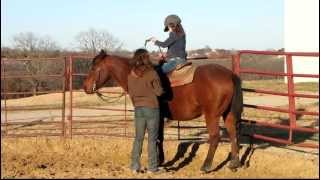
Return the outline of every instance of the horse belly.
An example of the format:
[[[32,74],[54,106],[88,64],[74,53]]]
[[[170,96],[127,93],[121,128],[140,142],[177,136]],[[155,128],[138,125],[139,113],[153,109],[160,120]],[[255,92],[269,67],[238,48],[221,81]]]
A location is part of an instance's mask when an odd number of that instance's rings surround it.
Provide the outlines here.
[[[202,115],[202,110],[200,105],[197,100],[196,94],[194,90],[193,84],[189,84],[187,85],[179,86],[173,88],[173,97],[172,101],[169,102],[170,111],[171,113],[172,119],[177,120],[190,120],[198,117]]]

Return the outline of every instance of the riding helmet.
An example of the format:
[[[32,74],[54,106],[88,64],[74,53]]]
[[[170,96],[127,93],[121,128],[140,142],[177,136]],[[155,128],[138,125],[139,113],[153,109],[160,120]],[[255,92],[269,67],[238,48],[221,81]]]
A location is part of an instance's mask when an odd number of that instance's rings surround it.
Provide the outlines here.
[[[179,18],[180,17],[174,14],[170,14],[172,15],[168,15],[165,19],[164,23],[165,29],[164,27],[164,32],[167,32],[169,30],[168,25],[172,23],[172,24],[176,25],[181,23],[181,19]]]

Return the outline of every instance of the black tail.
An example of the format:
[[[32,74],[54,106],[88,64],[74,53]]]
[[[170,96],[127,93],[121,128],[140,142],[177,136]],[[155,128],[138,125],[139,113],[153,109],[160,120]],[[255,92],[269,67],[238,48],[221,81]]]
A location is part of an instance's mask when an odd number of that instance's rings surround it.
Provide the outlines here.
[[[236,129],[237,143],[239,147],[240,145],[241,127],[241,115],[243,111],[243,95],[241,85],[241,79],[235,74],[233,74],[232,78],[234,86],[234,90],[233,95],[231,106],[231,110],[233,114],[236,119],[235,124],[236,122]]]
[[[231,110],[234,116],[236,117],[238,123],[241,119],[241,115],[243,111],[243,95],[241,85],[241,79],[235,74],[233,74],[232,78],[234,86],[233,98],[232,99]]]

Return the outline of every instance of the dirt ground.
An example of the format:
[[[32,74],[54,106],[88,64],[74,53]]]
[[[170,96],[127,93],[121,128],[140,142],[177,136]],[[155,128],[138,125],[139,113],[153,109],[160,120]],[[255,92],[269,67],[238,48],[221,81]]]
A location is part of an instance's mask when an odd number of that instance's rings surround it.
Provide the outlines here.
[[[302,152],[284,147],[281,148],[264,144],[257,145],[251,156],[247,151],[249,147],[244,144],[240,151],[240,159],[245,164],[249,161],[249,165],[246,169],[244,166],[237,171],[233,172],[227,168],[228,162],[228,154],[230,150],[230,143],[220,143],[216,152],[211,172],[207,173],[203,173],[199,170],[206,156],[208,144],[204,142],[178,141],[166,141],[164,145],[166,161],[165,172],[156,175],[144,173],[134,174],[129,170],[130,160],[130,154],[133,140],[129,138],[85,137],[76,137],[72,139],[61,140],[60,138],[26,138],[14,139],[10,138],[2,139],[1,144],[1,178],[319,178],[319,154],[316,150],[306,149]],[[147,169],[147,140],[145,140],[141,160],[142,167]]]
[[[248,168],[242,167],[236,172],[232,172],[227,168],[228,162],[227,156],[230,151],[230,144],[226,142],[220,142],[213,162],[212,171],[206,174],[200,172],[200,168],[207,154],[208,144],[203,142],[177,141],[177,121],[170,123],[165,129],[165,140],[166,172],[158,175],[150,175],[146,173],[134,174],[128,169],[130,162],[130,154],[133,140],[129,138],[110,137],[106,136],[102,137],[96,136],[92,137],[76,136],[71,139],[62,139],[58,137],[8,138],[1,137],[1,178],[319,178],[319,149],[310,149],[294,148],[285,146],[281,147],[264,143],[257,143],[252,155],[248,154],[248,143],[243,142],[240,157],[243,164],[249,163]],[[8,111],[8,122],[33,122],[25,125],[8,125],[8,132],[14,134],[36,132],[52,132],[61,133],[61,110],[49,108],[61,105],[61,94],[38,96],[24,99],[10,100],[9,106],[32,106],[35,110],[44,106],[48,109],[36,110]],[[124,112],[116,111],[82,109],[78,107],[73,110],[74,120],[103,121],[109,121],[104,123],[73,123],[73,132],[80,132],[84,131],[99,133],[122,133],[133,134],[132,112],[128,113],[127,121],[123,121]],[[248,117],[258,120],[267,120],[274,123],[288,124],[288,114],[256,111],[248,108],[243,113],[244,118]],[[244,102],[249,104],[281,107],[286,108],[288,104],[287,98],[272,96],[249,96],[244,96]],[[124,108],[123,99],[116,103],[107,105],[95,96],[89,96],[82,93],[75,93],[75,106],[88,105],[103,108]],[[203,118],[197,120],[180,122],[180,126],[199,126],[195,129],[181,129],[181,136],[190,138],[199,137],[206,139],[208,135],[205,128],[199,128],[205,126]],[[314,111],[318,112],[319,106],[318,100],[297,98],[297,108],[301,107],[308,111]],[[318,127],[313,116],[304,116],[298,118],[297,124],[306,127]],[[302,140],[311,139],[319,142],[319,133],[314,136],[299,134],[295,134],[294,139]],[[147,166],[147,141],[145,141],[141,160],[143,168]],[[287,138],[287,132],[271,131],[278,137]],[[57,124],[42,124],[56,120]],[[4,122],[4,113],[1,113],[1,122]],[[132,109],[132,105],[129,101],[127,108]],[[68,129],[69,122],[66,118],[66,129]],[[4,132],[5,127],[1,125],[1,131]],[[70,111],[66,111],[67,116]],[[226,135],[224,131],[223,138]]]

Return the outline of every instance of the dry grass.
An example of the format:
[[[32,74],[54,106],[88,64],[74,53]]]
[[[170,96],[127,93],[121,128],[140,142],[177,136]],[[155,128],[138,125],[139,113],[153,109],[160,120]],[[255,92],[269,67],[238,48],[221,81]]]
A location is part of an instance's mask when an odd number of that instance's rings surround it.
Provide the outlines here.
[[[267,90],[279,92],[287,92],[288,86],[284,81],[285,80],[254,80],[250,81],[243,81],[242,86],[244,88],[250,88],[254,89]],[[319,93],[319,83],[311,82],[302,82],[300,83],[295,83],[295,92],[310,92]]]
[[[227,157],[230,150],[230,145],[226,143],[220,143],[213,162],[213,169],[219,169],[206,174],[201,173],[199,169],[203,162],[206,155],[208,145],[196,143],[185,143],[174,141],[168,141],[164,144],[166,160],[168,161],[173,160],[177,152],[177,146],[184,147],[185,153],[170,166],[166,168],[167,172],[156,175],[150,175],[145,173],[141,173],[137,175],[131,173],[128,168],[130,164],[130,155],[132,143],[132,139],[100,137],[77,137],[73,139],[60,140],[59,138],[41,138],[6,139],[2,139],[1,144],[1,163],[2,165],[1,178],[319,178],[319,167],[318,156],[310,154],[301,153],[272,147],[257,148],[254,152],[250,160],[250,166],[247,168],[242,168],[235,172],[231,172],[223,162]],[[143,167],[147,166],[147,142],[145,140],[141,161]],[[240,150],[240,156],[243,157],[246,147]]]
[[[253,152],[248,169],[242,168],[233,174],[223,163],[227,157],[231,146],[227,143],[220,143],[213,164],[213,169],[218,168],[218,170],[207,174],[202,174],[199,170],[206,156],[208,144],[184,143],[167,139],[177,139],[177,121],[172,121],[165,130],[165,153],[167,161],[173,160],[177,152],[178,146],[187,147],[186,151],[179,160],[173,163],[168,172],[158,175],[149,175],[145,173],[135,175],[128,169],[130,161],[130,155],[132,139],[103,137],[91,137],[77,136],[72,139],[49,138],[45,137],[13,139],[4,137],[1,142],[1,161],[2,169],[1,178],[151,178],[243,178],[319,178],[319,167],[318,154],[300,153],[271,146],[258,148]],[[132,115],[127,122],[114,120],[109,117],[100,116],[91,118],[90,120],[111,120],[114,124],[104,124],[98,123],[94,124],[74,124],[74,132],[122,133],[133,134]],[[6,101],[10,107],[27,106],[34,108],[48,108],[61,107],[62,94],[49,94],[39,96]],[[271,122],[276,123],[287,122],[288,114],[266,111],[259,111],[247,108],[242,116],[252,119],[261,120],[267,119]],[[107,104],[93,95],[87,95],[82,92],[74,92],[74,106],[102,106]],[[244,88],[271,88],[268,90],[283,90],[287,86],[281,81],[262,80],[264,81],[244,81]],[[181,129],[181,137],[207,137],[207,129]],[[44,125],[40,123],[22,128],[18,126],[9,127],[20,129],[19,133],[28,133],[32,132],[26,128],[41,129],[49,128],[56,129],[59,133],[60,124]],[[319,90],[317,83],[305,84],[296,84],[297,90],[310,91],[316,94]],[[180,125],[193,126],[205,126],[202,117],[192,121],[180,122]],[[318,111],[319,103],[308,105],[298,104],[296,108],[304,108],[308,111]],[[309,126],[314,117],[304,116],[299,119],[303,126]],[[147,166],[147,151],[146,147],[147,141],[145,141],[141,162],[143,166]],[[109,104],[114,107],[123,105],[124,97],[117,102]],[[240,156],[244,157],[246,146],[241,151]],[[108,88],[108,90],[120,91],[119,88]],[[128,107],[133,107],[128,97]],[[33,132],[40,132],[38,129]],[[67,96],[67,106],[69,99]],[[109,111],[104,111],[109,115]],[[121,128],[112,126],[122,126]]]

